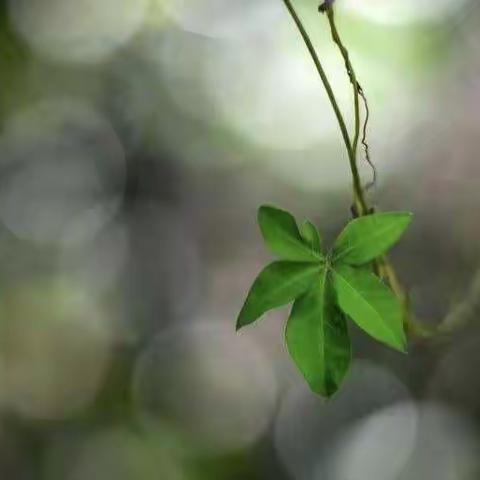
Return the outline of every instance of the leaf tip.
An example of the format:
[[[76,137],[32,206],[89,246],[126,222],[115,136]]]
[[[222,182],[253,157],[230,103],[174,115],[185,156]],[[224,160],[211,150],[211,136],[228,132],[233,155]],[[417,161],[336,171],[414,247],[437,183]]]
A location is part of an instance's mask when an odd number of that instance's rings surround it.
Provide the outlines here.
[[[326,390],[323,394],[323,397],[328,401],[332,401],[336,395],[339,390],[339,387],[336,387],[333,389]]]
[[[401,354],[408,355],[409,351],[408,350],[408,346],[406,341],[405,341],[402,346],[402,348],[403,349],[399,350]]]
[[[278,210],[277,208],[267,204],[263,204],[258,208],[257,215],[258,220],[259,220],[266,214],[274,210]]]
[[[337,393],[340,389],[340,387],[343,381],[343,375],[342,378],[334,381],[325,379],[321,382],[310,381],[306,379],[312,392],[328,400],[332,399]]]
[[[391,347],[393,348],[400,353],[406,355],[408,354],[407,346],[407,342],[405,338],[401,339],[403,340],[396,341],[393,343],[392,341]]]
[[[322,397],[326,400],[324,401],[329,402],[333,401],[336,396],[336,394],[338,391],[338,389],[333,392],[330,392],[326,394],[323,394]]]
[[[317,386],[314,386],[310,385],[311,388],[314,393],[322,397],[327,401],[331,401],[336,395],[340,389],[340,385],[336,385],[331,384],[333,385],[322,385],[321,387]]]
[[[262,311],[256,311],[254,307],[252,309],[252,303],[248,301],[250,300],[247,298],[237,318],[236,325],[236,330],[237,332],[241,329],[253,323],[257,320],[264,314],[266,310]]]
[[[403,212],[398,212],[398,216],[402,218],[403,218],[406,228],[413,220],[414,215],[412,212],[406,211],[401,211]]]
[[[235,329],[236,333],[237,332],[250,323],[251,323],[245,314],[245,308],[242,308],[237,318]]]

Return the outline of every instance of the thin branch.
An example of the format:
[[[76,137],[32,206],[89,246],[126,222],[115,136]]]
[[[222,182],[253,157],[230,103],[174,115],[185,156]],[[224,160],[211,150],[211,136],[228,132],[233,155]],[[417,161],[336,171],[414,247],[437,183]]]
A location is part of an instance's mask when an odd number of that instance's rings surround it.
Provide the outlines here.
[[[364,99],[365,104],[366,98],[358,81],[352,64],[350,60],[349,53],[343,43],[336,27],[333,6],[333,2],[325,2],[318,10],[326,13],[330,27],[332,39],[337,46],[342,56],[348,76],[352,85],[354,98],[354,112],[355,118],[354,137],[352,147],[353,164],[351,167],[353,176],[360,178],[357,165],[357,153],[360,136],[360,96]],[[359,214],[364,215],[369,213],[361,181],[359,180],[360,185],[356,191],[356,195],[360,202],[365,208],[360,209]],[[366,133],[365,123],[364,125],[364,134]],[[364,141],[366,137],[364,136]]]
[[[351,153],[351,143],[347,128],[334,93],[325,71],[317,54],[310,38],[298,15],[295,10],[291,1],[289,0],[282,0],[294,21],[310,54],[325,88],[329,99],[335,113],[349,156]]]
[[[346,70],[353,88],[354,95],[355,125],[355,133],[352,148],[356,157],[358,143],[360,135],[360,119],[359,96],[359,83],[357,82],[356,75],[349,57],[349,52],[343,43],[336,27],[333,7],[330,5],[325,8],[331,31],[332,38],[335,44],[337,45],[345,63]]]
[[[322,12],[326,12],[329,22],[333,41],[338,47],[344,60],[347,73],[353,88],[355,108],[355,138],[352,147],[356,156],[357,149],[360,133],[360,120],[359,97],[362,99],[365,109],[365,119],[363,123],[361,142],[365,153],[365,158],[372,170],[373,174],[372,181],[365,186],[365,191],[367,191],[376,184],[377,173],[374,165],[371,159],[369,146],[367,140],[367,130],[370,117],[370,112],[367,99],[363,89],[357,79],[355,71],[351,62],[348,50],[343,43],[340,36],[335,23],[334,11],[331,5],[324,4],[318,9]]]
[[[330,83],[310,38],[304,26],[292,4],[291,0],[282,0],[295,23],[309,52],[324,86],[338,122],[347,151],[353,179],[353,183],[355,202],[361,216],[368,212],[368,208],[363,194],[363,190],[360,177],[356,163],[356,146],[353,148],[345,121],[339,107],[334,93]],[[358,137],[353,141],[356,145],[358,142]]]
[[[370,148],[367,139],[367,131],[370,118],[370,111],[368,101],[363,89],[357,81],[358,87],[358,91],[363,101],[365,110],[365,117],[363,125],[362,136],[361,142],[364,149],[365,157],[366,162],[368,163],[372,170],[372,179],[365,187],[365,192],[376,186],[377,181],[377,170],[374,164],[371,159],[370,152]]]

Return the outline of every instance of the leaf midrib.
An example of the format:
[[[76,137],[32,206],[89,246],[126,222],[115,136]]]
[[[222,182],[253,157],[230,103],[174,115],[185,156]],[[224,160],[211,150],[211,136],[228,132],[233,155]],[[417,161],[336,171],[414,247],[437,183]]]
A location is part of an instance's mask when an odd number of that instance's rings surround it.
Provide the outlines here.
[[[334,257],[333,261],[338,262],[353,250],[357,249],[364,244],[370,242],[373,237],[383,236],[383,235],[397,226],[391,224],[386,226],[382,229],[375,230],[375,235],[372,235],[368,238],[364,237],[353,246],[349,247],[339,254]]]
[[[393,342],[396,342],[395,332],[388,328],[388,324],[382,320],[382,316],[378,312],[359,292],[354,286],[352,286],[348,280],[336,270],[333,270],[335,274],[339,276],[345,283],[353,293],[356,297],[361,299],[365,305],[367,305],[370,311],[372,311],[375,316],[380,320],[379,324],[382,328],[383,326],[382,330],[386,331]]]
[[[275,226],[275,234],[277,237],[287,241],[287,242],[296,247],[300,247],[300,250],[311,258],[304,259],[300,260],[288,260],[291,261],[300,261],[314,263],[318,262],[321,263],[323,259],[320,253],[318,253],[309,246],[305,245],[302,240],[294,238],[290,235],[285,232],[281,227]],[[297,233],[300,235],[300,232]]]
[[[306,263],[305,268],[298,272],[298,275],[288,275],[288,280],[283,283],[279,287],[276,291],[277,292],[280,290],[288,290],[291,286],[291,285],[295,284],[299,282],[304,278],[315,274],[320,272],[320,265],[316,265],[315,263],[305,262],[295,262],[287,261],[293,263]],[[266,296],[266,298],[270,299],[274,296],[273,291],[271,295]]]
[[[326,296],[327,286],[326,282],[328,281],[328,268],[325,268],[322,273],[322,279],[321,306],[321,320],[320,324],[321,334],[323,337],[322,342],[316,342],[322,346],[319,349],[319,355],[322,361],[323,369],[323,381],[325,384],[326,358],[325,347],[326,343],[325,330],[325,316],[326,302],[325,304]]]

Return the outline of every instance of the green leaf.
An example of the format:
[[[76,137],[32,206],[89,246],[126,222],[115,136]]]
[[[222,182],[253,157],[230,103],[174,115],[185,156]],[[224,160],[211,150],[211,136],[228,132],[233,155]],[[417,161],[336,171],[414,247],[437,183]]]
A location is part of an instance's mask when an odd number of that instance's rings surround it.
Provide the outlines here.
[[[237,330],[253,322],[269,310],[287,304],[304,293],[319,274],[321,266],[317,264],[283,261],[278,261],[267,266],[259,275],[254,282],[249,292],[246,300],[237,320]]]
[[[328,270],[324,269],[320,276],[306,293],[295,301],[286,329],[286,340],[288,351],[313,391],[322,395],[329,397],[337,391],[348,369],[351,358],[351,349],[345,317],[335,304],[335,295]]]
[[[317,253],[322,254],[322,244],[319,232],[318,231],[314,224],[307,220],[303,224],[301,228],[301,235],[304,240],[310,247],[313,251]]]
[[[317,253],[313,252],[309,245],[305,242],[300,233],[296,222],[293,216],[288,212],[269,206],[261,206],[258,212],[258,221],[262,234],[267,245],[272,251],[283,259],[295,261],[305,261],[317,262],[321,260],[321,256]]]
[[[334,268],[334,285],[337,295],[337,301],[340,308],[367,333],[376,339],[399,351],[405,352],[406,340],[403,325],[403,311],[400,302],[390,289],[376,276],[367,269],[358,269],[342,265]]]
[[[345,263],[351,265],[360,265],[365,264],[384,253],[392,246],[396,243],[412,220],[412,214],[407,212],[391,212],[368,215],[358,218],[350,222],[336,240],[333,249],[333,261]]]

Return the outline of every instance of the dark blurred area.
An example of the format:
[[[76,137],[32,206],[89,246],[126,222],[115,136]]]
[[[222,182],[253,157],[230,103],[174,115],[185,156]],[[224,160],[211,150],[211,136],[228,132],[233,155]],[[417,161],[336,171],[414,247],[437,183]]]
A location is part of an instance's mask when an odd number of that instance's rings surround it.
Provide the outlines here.
[[[413,226],[391,255],[419,318],[428,325],[447,324],[455,334],[427,341],[411,340],[408,357],[391,352],[352,329],[355,362],[340,393],[328,402],[311,394],[289,359],[283,344],[284,308],[237,335],[234,331],[235,319],[251,282],[268,257],[254,220],[260,203],[272,203],[314,220],[329,243],[348,219],[351,196],[348,164],[331,109],[305,49],[280,0],[0,0],[0,479],[8,480],[283,480],[471,480],[480,476],[480,282],[480,159],[480,3],[476,0],[337,0],[338,22],[371,106],[370,144],[380,178],[369,199],[381,209],[411,210],[415,214]],[[346,112],[351,114],[351,92],[340,56],[330,42],[327,25],[313,0],[295,0]],[[372,172],[362,160],[363,181],[368,182]]]

